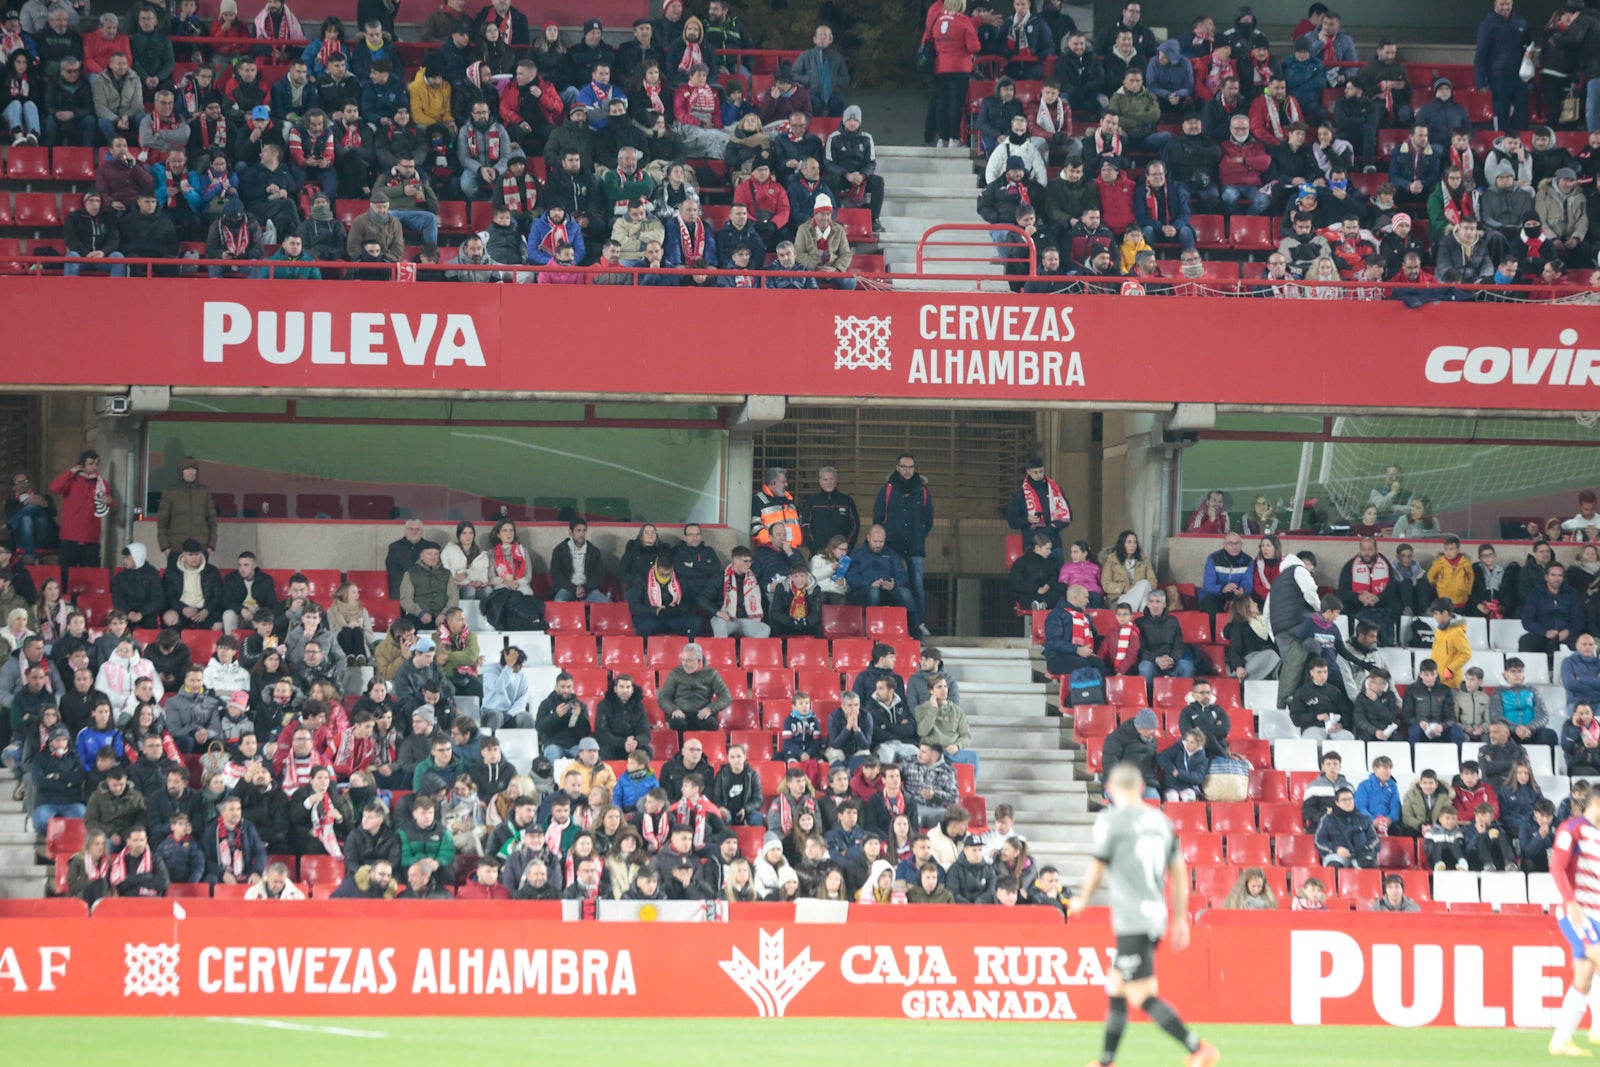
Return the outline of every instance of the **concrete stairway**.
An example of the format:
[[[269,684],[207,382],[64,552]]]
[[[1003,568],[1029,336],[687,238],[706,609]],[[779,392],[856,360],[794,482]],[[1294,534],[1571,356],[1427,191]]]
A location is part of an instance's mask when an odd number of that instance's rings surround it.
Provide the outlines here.
[[[1049,685],[1035,681],[1033,658],[1024,640],[985,641],[980,645],[962,646],[953,641],[940,641],[947,671],[956,679],[981,763],[978,786],[992,813],[998,803],[1009,803],[1016,809],[1017,825],[1038,863],[1058,866],[1069,884],[1077,885],[1086,866],[1092,821],[1084,777],[1077,764],[1078,754],[1067,749],[1068,738],[1062,719],[1051,713]]]
[[[44,895],[47,878],[47,868],[39,864],[35,856],[36,836],[25,819],[22,802],[11,800],[11,788],[14,783],[7,778],[0,793],[0,898],[40,897]]]
[[[885,181],[886,193],[879,243],[889,271],[915,273],[917,245],[928,228],[941,223],[977,223],[976,200],[979,189],[970,153],[964,148],[950,149],[881,145],[877,146],[877,172]],[[999,263],[990,262],[995,250],[982,231],[950,234],[950,239],[973,242],[970,249],[942,245],[928,251],[932,257],[959,257],[961,262],[936,262],[927,267],[930,273],[990,274],[998,279],[1002,273]],[[997,282],[927,280],[895,283],[902,287],[932,290],[972,291],[980,287],[986,291],[999,291],[1004,288]]]

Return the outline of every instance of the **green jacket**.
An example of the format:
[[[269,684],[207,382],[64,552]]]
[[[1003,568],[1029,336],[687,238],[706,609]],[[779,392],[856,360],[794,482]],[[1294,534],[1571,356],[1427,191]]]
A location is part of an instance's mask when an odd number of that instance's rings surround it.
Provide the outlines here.
[[[143,823],[146,804],[143,797],[131,782],[120,797],[112,795],[106,783],[102,783],[91,796],[86,806],[85,821],[86,832],[91,833],[98,831],[111,835],[125,836],[130,829]]]
[[[964,748],[971,747],[971,733],[965,714],[959,706],[949,701],[937,709],[930,700],[914,710],[919,740],[932,741],[942,749],[951,744]]]
[[[192,538],[209,550],[213,550],[217,542],[217,511],[211,490],[198,480],[192,483],[179,482],[163,491],[157,518],[158,549],[163,552],[177,551],[185,541]]]
[[[1121,121],[1121,129],[1124,134],[1135,137],[1142,137],[1154,131],[1160,120],[1160,104],[1156,96],[1146,88],[1132,95],[1120,87],[1111,97],[1107,107],[1108,111],[1118,115]]]
[[[287,267],[270,266],[275,261],[302,263],[313,262],[310,257],[303,253],[300,257],[291,259],[281,247],[274,255],[269,258],[269,277],[275,279],[308,280],[322,280],[320,268],[307,266]]]
[[[403,609],[413,615],[427,614],[435,617],[441,612],[458,604],[458,590],[450,571],[441,565],[430,568],[419,562],[406,571],[401,582],[400,598]]]
[[[458,670],[463,667],[475,666],[480,656],[477,635],[469,632],[464,649],[449,651],[442,667],[446,678],[453,678]]]

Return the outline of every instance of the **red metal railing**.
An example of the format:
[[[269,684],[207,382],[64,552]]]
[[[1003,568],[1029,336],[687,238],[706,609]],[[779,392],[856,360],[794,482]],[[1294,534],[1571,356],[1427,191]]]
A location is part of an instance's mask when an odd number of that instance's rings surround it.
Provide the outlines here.
[[[939,262],[973,262],[973,256],[932,256],[926,254],[926,249],[931,246],[971,249],[1027,249],[1028,276],[1037,276],[1037,248],[1031,236],[1018,226],[1007,224],[977,223],[943,223],[934,225],[925,231],[918,243],[916,257],[916,275],[926,275],[925,264]],[[933,235],[944,232],[977,232],[983,234],[983,241],[938,240]],[[993,240],[992,235],[1000,232],[1015,234],[1019,240],[1002,242]]]

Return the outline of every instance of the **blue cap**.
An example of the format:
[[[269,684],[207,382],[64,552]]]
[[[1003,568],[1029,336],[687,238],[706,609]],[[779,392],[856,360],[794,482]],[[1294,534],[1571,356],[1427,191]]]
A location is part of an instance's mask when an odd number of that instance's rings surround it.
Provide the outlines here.
[[[269,107],[262,105],[258,105],[251,110],[251,120],[268,120],[272,117]]]

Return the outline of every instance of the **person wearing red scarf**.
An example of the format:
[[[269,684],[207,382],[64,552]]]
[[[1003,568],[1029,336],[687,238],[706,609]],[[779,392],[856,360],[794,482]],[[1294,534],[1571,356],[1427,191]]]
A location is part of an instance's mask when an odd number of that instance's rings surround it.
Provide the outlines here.
[[[207,859],[207,881],[213,884],[242,885],[260,883],[267,861],[267,850],[254,825],[243,818],[241,800],[230,796],[221,801],[218,820],[199,830],[199,843]]]
[[[165,897],[171,881],[164,864],[149,846],[147,832],[144,827],[136,826],[127,833],[126,847],[111,860],[107,878],[111,893],[116,896]]]
[[[1011,528],[1022,532],[1025,540],[1032,532],[1044,533],[1051,538],[1053,545],[1051,560],[1059,567],[1063,559],[1060,537],[1060,532],[1070,526],[1072,521],[1071,505],[1058,483],[1047,476],[1043,458],[1036,456],[1029,459],[1025,468],[1023,484],[1013,493],[1007,507],[1006,517]]]

